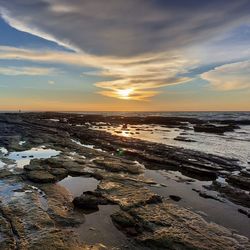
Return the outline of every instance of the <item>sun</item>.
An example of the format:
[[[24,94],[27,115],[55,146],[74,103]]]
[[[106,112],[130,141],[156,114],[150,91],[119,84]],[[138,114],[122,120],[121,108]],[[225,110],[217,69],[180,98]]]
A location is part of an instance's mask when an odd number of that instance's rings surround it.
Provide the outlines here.
[[[118,93],[119,98],[124,99],[129,99],[131,94],[132,94],[134,90],[130,88],[126,89],[121,89],[117,90],[117,95]]]

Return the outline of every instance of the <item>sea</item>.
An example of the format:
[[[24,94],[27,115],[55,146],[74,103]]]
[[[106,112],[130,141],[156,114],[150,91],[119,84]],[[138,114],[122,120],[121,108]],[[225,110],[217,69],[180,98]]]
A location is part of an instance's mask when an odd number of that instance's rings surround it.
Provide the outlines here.
[[[241,166],[248,168],[250,168],[250,125],[240,125],[240,128],[235,130],[234,132],[227,132],[223,134],[211,134],[194,132],[191,123],[190,126],[190,130],[185,130],[177,128],[165,128],[167,127],[152,124],[150,125],[134,125],[132,126],[128,125],[128,130],[123,130],[122,127],[111,126],[107,124],[108,125],[96,126],[92,126],[92,129],[107,131],[109,133],[121,136],[136,138],[153,142],[160,143],[205,152],[229,158],[238,159]],[[215,120],[219,121],[228,120],[250,120],[250,111],[231,111],[223,112],[225,111],[215,112],[179,112],[88,112],[84,111],[70,112],[66,111],[62,113],[71,113],[84,115],[87,114],[110,116],[138,116],[142,117],[149,116],[180,117],[195,118],[207,121]],[[186,139],[185,141],[176,140],[177,136]],[[0,113],[5,113],[10,111],[0,111]],[[24,111],[28,113],[32,111]],[[10,112],[15,114],[15,111]]]
[[[240,128],[235,130],[234,132],[227,132],[223,134],[211,134],[194,132],[191,124],[189,124],[190,130],[185,130],[178,128],[167,128],[163,126],[151,124],[151,125],[146,124],[144,125],[128,125],[127,130],[122,129],[122,126],[119,127],[107,125],[97,126],[93,126],[93,129],[101,130],[121,136],[136,138],[153,142],[160,143],[205,152],[229,158],[237,159],[239,160],[239,164],[245,167],[250,167],[250,125],[240,125]],[[176,117],[180,117],[195,118],[207,121],[216,120],[220,121],[227,120],[250,120],[250,112],[77,112],[81,114],[100,114],[108,116],[116,115],[127,116],[153,116]],[[175,140],[178,136],[187,140],[185,141]],[[216,122],[212,123],[216,125]]]

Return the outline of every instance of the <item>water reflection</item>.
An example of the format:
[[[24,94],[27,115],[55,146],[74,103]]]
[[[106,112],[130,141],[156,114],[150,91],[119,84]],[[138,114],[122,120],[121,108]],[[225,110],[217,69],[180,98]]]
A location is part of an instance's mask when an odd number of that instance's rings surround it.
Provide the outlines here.
[[[68,190],[74,198],[84,193],[82,192],[89,191],[94,191],[99,183],[99,181],[98,181],[92,177],[75,177],[69,176],[58,182],[58,184],[62,186]]]
[[[190,123],[186,129],[166,127],[157,125],[143,125],[126,125],[126,129],[123,129],[123,126],[116,126],[106,125],[96,126],[92,126],[92,129],[104,131],[111,133],[112,135],[116,135],[126,137],[130,137],[148,141],[186,148],[201,151],[206,153],[210,153],[226,157],[239,159],[245,167],[250,166],[248,162],[250,162],[250,151],[248,150],[250,147],[250,126],[242,126],[242,128],[237,130],[234,132],[228,132],[223,135],[214,134],[200,133],[194,132]],[[180,138],[177,140],[175,139]]]
[[[222,198],[223,202],[217,200],[211,199],[206,199],[202,197],[196,192],[193,190],[200,190],[207,193],[212,196],[219,197],[219,193],[212,191],[207,190],[203,187],[211,184],[211,181],[201,181],[184,176],[180,172],[176,171],[152,170],[147,169],[145,172],[145,177],[153,179],[156,182],[164,185],[150,186],[149,187],[152,191],[166,198],[172,195],[177,196],[182,199],[178,201],[178,205],[188,208],[202,215],[207,221],[211,221],[221,225],[227,228],[235,230],[241,234],[250,237],[250,233],[249,220],[245,215],[239,213],[238,210],[240,208],[247,209],[241,206],[235,204],[227,200]],[[169,202],[177,202],[171,200]]]
[[[99,211],[89,214],[85,214],[85,222],[79,227],[74,230],[79,234],[81,242],[88,244],[93,244],[100,243],[105,245],[109,249],[142,249],[132,244],[134,243],[129,239],[121,232],[115,227],[110,216],[112,214],[120,208],[116,205],[99,205]],[[147,249],[149,248],[142,248]]]
[[[29,165],[32,158],[33,159],[46,159],[55,156],[59,155],[60,151],[58,151],[51,149],[47,149],[42,146],[41,147],[33,148],[32,148],[29,150],[22,151],[18,152],[19,151],[11,152],[7,157],[7,159],[13,160],[15,163],[15,167],[19,168],[23,168],[25,165]]]

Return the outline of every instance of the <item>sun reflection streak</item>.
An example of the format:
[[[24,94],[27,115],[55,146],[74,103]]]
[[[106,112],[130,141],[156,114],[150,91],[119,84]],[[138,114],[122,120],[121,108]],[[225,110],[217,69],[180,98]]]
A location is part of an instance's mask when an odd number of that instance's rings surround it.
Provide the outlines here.
[[[129,131],[122,131],[121,136],[126,137],[131,137],[131,135]]]

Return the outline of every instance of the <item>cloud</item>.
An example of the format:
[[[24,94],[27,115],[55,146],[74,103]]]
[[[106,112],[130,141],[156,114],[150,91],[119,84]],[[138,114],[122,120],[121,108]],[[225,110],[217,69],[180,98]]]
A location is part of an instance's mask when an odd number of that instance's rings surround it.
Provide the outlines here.
[[[48,83],[52,85],[55,84],[55,81],[51,80],[49,80]]]
[[[39,67],[0,67],[0,74],[4,75],[13,76],[23,75],[30,76],[43,75],[47,75],[55,73],[55,69],[51,68]]]
[[[107,91],[100,91],[99,93],[102,95],[109,97],[117,98],[125,100],[131,100],[142,101],[146,101],[150,98],[158,94],[160,92],[158,91],[149,90],[147,91],[139,90],[135,90],[131,88],[124,88],[122,89],[114,89]],[[124,90],[126,93],[128,90],[128,94],[122,94]]]
[[[26,32],[33,35],[40,37],[49,41],[56,42],[57,44],[62,46],[76,51],[79,50],[79,49],[69,42],[64,39],[63,40],[59,40],[52,34],[51,34],[44,32],[39,28],[31,24],[26,25],[26,23],[22,21],[22,17],[20,20],[15,18],[11,16],[9,11],[7,10],[9,9],[2,8],[0,4],[0,16],[11,26],[20,31]],[[1,5],[1,1],[0,3]]]
[[[122,79],[100,82],[96,83],[95,86],[102,88],[110,90],[108,91],[104,91],[98,92],[103,95],[123,99],[144,100],[156,95],[160,92],[154,90],[156,89],[171,85],[183,83],[192,80],[191,78],[183,77],[176,77],[178,76],[169,77],[166,75],[159,76],[159,78],[157,79],[158,76],[154,76],[152,80],[148,79],[144,76],[139,76],[131,74],[130,76],[121,78]],[[123,91],[125,92],[129,92],[126,96],[122,95]]]
[[[50,51],[32,50],[9,47],[4,46],[0,46],[0,59],[5,60],[23,60],[48,63],[54,63],[93,67],[97,69],[94,74],[108,80],[97,82],[95,85],[106,90],[98,92],[106,96],[119,98],[122,99],[143,100],[156,95],[159,91],[155,90],[163,87],[176,84],[180,84],[191,80],[191,78],[181,76],[186,73],[189,67],[192,67],[197,62],[188,60],[176,52],[170,53],[148,54],[123,58],[125,57],[98,56],[85,53],[79,53],[56,51]],[[126,98],[118,93],[128,89],[132,90]]]
[[[166,86],[185,83],[193,79],[184,75],[192,68],[218,61],[218,57],[228,61],[236,58],[241,61],[243,57],[250,56],[247,42],[243,52],[242,45],[237,43],[240,49],[232,50],[230,45],[224,50],[225,41],[214,45],[209,42],[215,38],[224,36],[226,32],[242,24],[250,22],[250,1],[244,0],[231,1],[225,0],[195,1],[178,0],[174,1],[160,0],[151,1],[139,0],[111,0],[107,1],[99,0],[84,1],[74,0],[14,0],[8,1],[0,0],[0,14],[5,21],[15,28],[57,43],[73,50],[73,52],[34,50],[0,46],[0,59],[7,60],[25,60],[37,62],[67,64],[93,68],[93,70],[80,74],[83,76],[98,76],[103,78],[94,85],[101,89],[99,93],[106,96],[129,100],[146,100],[156,95]],[[232,88],[237,85],[235,76],[235,83],[227,86],[218,81],[214,75],[218,75],[222,82],[222,77],[219,73],[220,67],[203,74],[201,77],[209,79],[217,89],[224,88]],[[237,74],[243,85],[243,75]],[[204,62],[198,62],[197,58]]]
[[[210,83],[215,89],[223,91],[235,90],[244,89],[250,88],[250,62],[248,59],[247,61],[243,61],[229,64],[227,64],[217,67],[214,69],[210,71],[203,73],[201,76],[203,79],[209,81]]]
[[[71,48],[77,51],[85,51],[92,54],[103,55],[130,56],[153,52],[176,50],[202,41],[206,41],[219,34],[223,33],[227,30],[249,20],[249,16],[250,2],[245,0],[230,1],[226,0],[194,1],[178,0],[174,1],[158,0],[154,1],[136,0],[111,0],[107,1],[99,0],[84,1],[74,0],[11,0],[13,1],[0,0],[0,5],[2,17],[13,27],[58,43]]]

